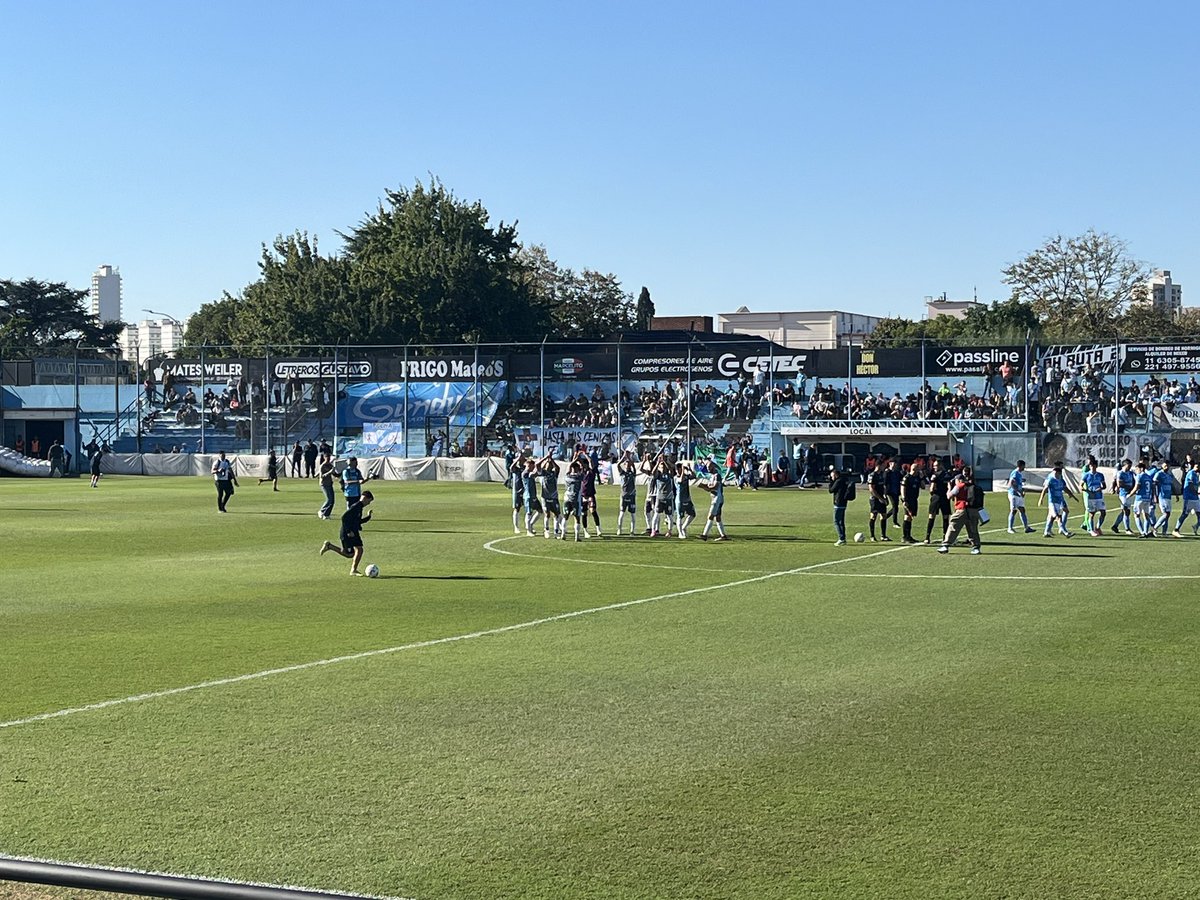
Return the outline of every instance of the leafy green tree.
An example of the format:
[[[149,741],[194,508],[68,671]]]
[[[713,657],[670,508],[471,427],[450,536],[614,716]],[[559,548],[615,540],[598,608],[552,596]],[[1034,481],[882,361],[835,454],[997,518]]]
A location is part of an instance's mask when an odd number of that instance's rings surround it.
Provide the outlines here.
[[[61,355],[74,352],[78,345],[107,349],[113,347],[125,324],[119,322],[103,323],[95,316],[87,312],[83,302],[88,296],[87,290],[73,290],[64,283],[27,279],[22,281],[0,280],[0,352],[9,357],[21,354]]]
[[[497,341],[542,338],[549,324],[546,310],[537,303],[519,258],[516,225],[491,226],[488,213],[481,203],[465,204],[434,179],[428,188],[418,182],[414,188],[387,191],[386,202],[345,237],[352,301],[365,304],[367,339],[376,342],[458,342],[478,339]]]
[[[239,297],[234,297],[227,294],[222,299],[201,305],[198,311],[189,317],[183,341],[184,349],[191,351],[203,346],[216,347],[239,344],[238,323],[241,308],[245,302]]]
[[[520,257],[530,276],[537,303],[548,311],[551,333],[554,337],[567,339],[600,338],[635,327],[635,310],[632,295],[623,290],[618,279],[613,275],[586,269],[579,273],[561,267],[549,257],[543,245],[522,249]]]
[[[1126,242],[1106,233],[1090,230],[1081,236],[1070,238],[1057,235],[1023,258],[1003,269],[1003,280],[1013,288],[1013,298],[1029,302],[1048,335],[1060,339],[1113,337],[1117,319],[1127,303],[1144,295],[1149,272],[1145,265],[1130,258]]]
[[[1032,305],[1017,298],[1011,298],[1006,301],[998,301],[986,306],[973,307],[967,310],[963,320],[962,338],[971,342],[1005,344],[1022,344],[1028,338],[1036,339],[1040,332],[1041,325]]]
[[[1182,336],[1187,333],[1181,329],[1180,324],[1168,314],[1147,303],[1131,304],[1115,323],[1115,331],[1122,339],[1135,340],[1149,340],[1161,338],[1173,338]]]

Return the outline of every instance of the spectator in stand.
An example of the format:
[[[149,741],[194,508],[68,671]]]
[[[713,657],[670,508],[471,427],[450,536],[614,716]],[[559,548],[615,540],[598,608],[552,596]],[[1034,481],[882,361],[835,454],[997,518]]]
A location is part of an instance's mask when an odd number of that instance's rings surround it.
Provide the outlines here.
[[[25,443],[23,437],[19,435],[16,439],[14,446],[15,451],[19,454],[23,456],[25,455]]]
[[[41,449],[39,436],[35,434],[30,441],[29,449],[29,455],[35,459],[40,459]]]
[[[301,468],[304,451],[300,442],[296,440],[291,452],[291,477],[300,477],[301,473]]]
[[[312,478],[316,477],[316,466],[318,455],[318,448],[311,438],[307,442],[304,448],[303,455],[305,474],[305,478]]]

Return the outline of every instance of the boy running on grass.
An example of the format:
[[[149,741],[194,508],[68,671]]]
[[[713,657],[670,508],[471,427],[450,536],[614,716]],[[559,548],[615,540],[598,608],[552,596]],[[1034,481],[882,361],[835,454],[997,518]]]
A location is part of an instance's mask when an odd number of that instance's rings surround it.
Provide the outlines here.
[[[371,491],[364,491],[361,495],[353,500],[341,518],[340,547],[326,540],[320,549],[320,555],[330,551],[334,552],[341,556],[352,560],[351,575],[358,576],[363,575],[358,568],[364,550],[361,535],[362,525],[371,520],[370,512],[363,516],[363,511],[374,500]]]

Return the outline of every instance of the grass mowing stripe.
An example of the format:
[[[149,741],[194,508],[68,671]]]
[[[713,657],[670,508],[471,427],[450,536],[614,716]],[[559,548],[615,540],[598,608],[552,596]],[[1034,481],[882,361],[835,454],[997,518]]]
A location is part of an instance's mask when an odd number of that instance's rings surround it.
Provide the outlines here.
[[[502,634],[594,614],[628,608],[655,602],[751,584],[781,577],[799,574],[829,566],[864,560],[908,549],[911,545],[900,546],[845,559],[832,560],[744,579],[563,613],[519,623],[471,632],[323,659],[150,692],[73,707],[2,722],[0,730],[113,707],[261,679],[326,666]]]

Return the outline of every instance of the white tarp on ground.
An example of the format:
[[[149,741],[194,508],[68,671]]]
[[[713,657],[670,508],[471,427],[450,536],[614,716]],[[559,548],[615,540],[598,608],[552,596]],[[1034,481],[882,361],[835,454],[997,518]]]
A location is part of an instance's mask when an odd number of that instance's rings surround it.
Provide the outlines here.
[[[0,448],[0,469],[16,475],[31,477],[48,477],[50,473],[50,463],[45,460],[34,459],[7,448]]]
[[[360,459],[360,467],[365,475],[375,480],[400,480],[488,482],[504,482],[506,478],[503,458],[425,458],[375,457]],[[196,453],[156,454],[105,454],[101,464],[102,472],[109,474],[158,476],[183,475],[211,477],[211,468],[218,455]],[[13,452],[0,449],[0,468],[19,474],[49,475],[49,463],[21,457]],[[227,455],[238,478],[265,478],[267,473],[267,455]],[[286,477],[287,461],[279,457],[278,474],[280,478]],[[20,471],[9,466],[21,465],[23,459],[29,471]],[[345,467],[346,459],[336,460],[337,471]]]

